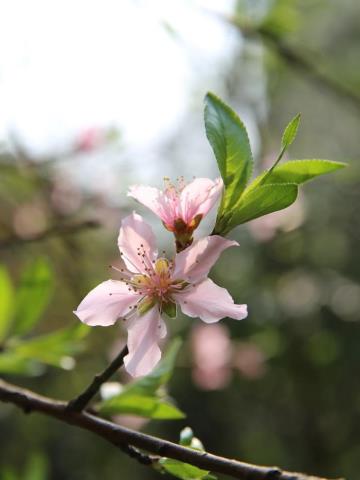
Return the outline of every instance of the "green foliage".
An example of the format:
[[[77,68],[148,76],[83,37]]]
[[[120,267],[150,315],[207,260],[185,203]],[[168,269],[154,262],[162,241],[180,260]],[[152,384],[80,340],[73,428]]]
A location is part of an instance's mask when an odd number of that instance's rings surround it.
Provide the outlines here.
[[[11,321],[14,302],[14,296],[13,287],[11,281],[7,272],[5,268],[0,266],[0,299],[1,297],[0,306],[0,343],[6,337]]]
[[[82,350],[84,337],[88,334],[90,329],[84,325],[80,324],[31,338],[23,338],[24,335],[29,335],[40,319],[42,314],[49,303],[53,289],[53,273],[49,263],[43,257],[34,260],[25,270],[17,290],[15,292],[5,267],[0,267],[0,290],[1,294],[0,315],[0,338],[2,350],[0,352],[0,373],[25,375],[30,376],[42,374],[44,370],[44,364],[59,367],[65,369],[72,369],[75,363],[72,356]]]
[[[121,414],[135,414],[146,418],[159,419],[177,419],[184,418],[184,414],[167,400],[162,393],[161,390],[168,382],[172,374],[174,367],[177,354],[181,344],[180,340],[175,339],[170,346],[159,365],[148,375],[133,382],[123,388],[121,392],[103,401],[99,406],[99,412],[104,415]]]
[[[293,142],[297,134],[301,116],[300,112],[291,120],[285,129],[282,137],[281,146],[282,150],[286,150]]]
[[[269,184],[252,189],[242,196],[241,201],[233,215],[231,222],[232,225],[239,225],[259,217],[285,208],[292,204],[297,199],[298,189],[296,184],[286,183],[284,184]]]
[[[237,226],[254,219],[290,206],[297,199],[298,185],[321,175],[335,171],[347,165],[343,163],[324,160],[297,160],[288,162],[280,166],[278,164],[286,150],[293,142],[296,136],[300,120],[300,114],[296,115],[289,123],[284,131],[281,142],[281,151],[273,166],[269,170],[264,172],[248,185],[249,178],[251,174],[253,161],[249,142],[245,127],[234,111],[212,93],[208,93],[205,99],[205,124],[207,137],[213,149],[224,184],[225,189],[221,203],[219,207],[216,223],[213,233],[223,235],[228,233]]]
[[[0,373],[21,375],[30,376],[36,376],[43,373],[44,369],[39,363],[34,361],[30,361],[26,358],[21,357],[16,353],[10,350],[4,352],[0,354]]]
[[[185,480],[216,480],[216,477],[212,475],[207,471],[186,463],[164,457],[159,460],[159,463],[163,470],[177,478]],[[188,426],[180,432],[180,445],[204,452],[204,448],[200,440],[194,436],[193,431]]]
[[[222,178],[223,178],[225,190],[218,212],[217,225],[224,225],[228,222],[233,209],[245,188],[253,170],[253,162],[251,150],[246,128],[235,112],[221,100],[212,93],[208,93],[205,98],[205,110],[204,114],[206,134],[214,152]]]
[[[0,470],[0,480],[46,480],[48,477],[48,464],[46,458],[43,454],[39,453],[33,453],[29,458],[25,466],[25,468],[22,474],[16,472],[14,469],[6,467]]]
[[[82,350],[82,345],[81,340],[88,334],[88,327],[79,323],[78,325],[62,329],[48,334],[35,337],[31,339],[20,342],[16,342],[13,348],[13,353],[22,359],[31,359],[46,364],[66,369],[71,369],[75,365],[72,356]]]
[[[198,480],[209,479],[209,472],[201,469],[192,465],[175,460],[167,458],[163,458],[159,460],[159,463],[163,468],[166,472],[172,475],[177,478],[185,480]]]
[[[47,259],[40,257],[31,262],[25,270],[22,277],[16,296],[15,304],[16,306],[12,330],[12,334],[17,335],[23,335],[31,331],[33,327],[37,324],[50,301],[54,286],[53,273],[51,266]]]

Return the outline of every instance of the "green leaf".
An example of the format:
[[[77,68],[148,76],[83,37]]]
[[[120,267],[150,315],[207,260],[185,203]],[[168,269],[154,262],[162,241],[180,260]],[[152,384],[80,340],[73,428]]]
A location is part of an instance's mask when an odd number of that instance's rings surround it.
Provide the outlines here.
[[[9,329],[10,323],[12,318],[12,314],[14,303],[14,293],[12,283],[7,271],[4,267],[0,266],[0,331],[0,342],[5,339]]]
[[[25,472],[22,480],[46,480],[48,475],[48,464],[45,456],[40,453],[34,453],[30,458],[27,463]]]
[[[298,129],[300,121],[301,115],[299,112],[289,123],[285,129],[285,130],[282,137],[281,146],[282,150],[286,150],[293,142],[297,134]]]
[[[37,323],[40,319],[42,314],[48,305],[53,291],[53,273],[49,263],[45,258],[38,258],[28,266],[23,275],[16,297],[16,304],[15,315],[12,332],[13,335],[23,335],[29,332]]]
[[[163,302],[162,305],[162,309],[165,314],[170,318],[176,318],[177,314],[177,308],[176,303],[170,301],[168,302]]]
[[[7,351],[0,354],[0,373],[5,374],[19,375],[30,376],[35,376],[39,375],[43,373],[44,369],[38,362],[32,361],[22,357],[11,351]]]
[[[285,208],[292,204],[297,199],[298,188],[296,184],[287,184],[269,184],[261,186],[251,190],[242,196],[241,203],[231,219],[226,233],[236,226],[244,223],[259,217]]]
[[[179,409],[170,403],[163,397],[159,391],[170,379],[175,363],[176,357],[182,342],[178,339],[174,339],[163,358],[156,368],[150,374],[135,381],[126,386],[121,392],[101,402],[98,407],[100,413],[104,415],[121,414],[134,414],[148,418],[159,419],[179,419],[185,416]]]
[[[99,413],[103,415],[124,414],[132,414],[147,418],[158,419],[179,419],[184,418],[185,415],[180,410],[170,403],[155,396],[150,397],[142,395],[120,394],[108,400],[101,405]]]
[[[14,470],[12,468],[8,467],[5,467],[0,470],[0,480],[20,480],[18,476]]]
[[[203,470],[199,468],[192,465],[175,460],[167,458],[161,458],[159,461],[160,464],[167,473],[169,473],[177,478],[185,480],[200,480],[205,479],[209,472],[210,471]]]
[[[215,230],[218,234],[222,229],[233,210],[246,186],[252,172],[253,166],[253,162],[251,150],[246,128],[238,116],[232,109],[216,96],[212,93],[208,93],[205,98],[205,110],[204,114],[206,134],[214,152],[222,178],[223,178],[225,189],[219,210]]]
[[[176,358],[182,342],[180,339],[174,339],[171,343],[166,352],[166,353],[160,362],[150,374],[137,380],[126,386],[123,392],[131,393],[134,394],[147,395],[151,396],[155,394],[161,386],[165,385],[169,380],[172,374],[175,364]]]
[[[35,337],[26,341],[18,342],[14,345],[12,351],[19,357],[26,359],[32,359],[50,365],[62,368],[68,370],[73,368],[75,364],[74,360],[71,356],[83,350],[83,345],[82,340],[89,333],[89,328],[84,325],[80,324],[47,334]]]
[[[248,187],[245,194],[259,185],[287,183],[294,183],[298,185],[315,178],[318,176],[330,173],[346,167],[347,163],[326,160],[314,159],[305,159],[303,160],[297,160],[289,161],[279,166],[277,166],[270,172],[264,172],[253,181]]]

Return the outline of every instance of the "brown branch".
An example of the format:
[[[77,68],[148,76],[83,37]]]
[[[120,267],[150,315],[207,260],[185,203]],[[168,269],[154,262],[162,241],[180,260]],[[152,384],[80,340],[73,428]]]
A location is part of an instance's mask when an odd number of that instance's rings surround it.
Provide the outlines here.
[[[84,230],[88,229],[92,229],[100,227],[100,223],[94,220],[88,220],[80,223],[68,224],[61,224],[53,226],[48,229],[41,232],[31,237],[27,238],[23,238],[16,235],[12,235],[6,239],[0,240],[0,249],[3,249],[20,246],[25,244],[39,242],[55,236],[66,236],[76,234]]]
[[[78,412],[82,411],[86,407],[93,397],[97,394],[100,389],[101,385],[107,381],[123,364],[124,357],[128,354],[128,349],[126,344],[125,346],[118,355],[102,373],[96,375],[90,385],[86,389],[86,390],[77,397],[69,402],[67,406],[67,410]]]
[[[0,380],[0,401],[11,403],[23,409],[25,413],[38,412],[56,418],[61,421],[89,431],[104,439],[145,464],[151,464],[157,461],[158,456],[167,457],[191,464],[203,469],[218,473],[222,473],[241,480],[325,480],[318,477],[308,476],[303,474],[287,472],[275,467],[264,467],[249,464],[184,447],[165,440],[126,428],[86,412],[75,412],[68,409],[67,403],[49,398]],[[156,455],[156,457],[140,453],[137,448]]]
[[[255,26],[237,17],[224,15],[216,13],[216,17],[221,19],[237,28],[245,38],[259,38],[282,60],[291,67],[308,76],[310,80],[319,85],[326,88],[330,92],[346,100],[353,106],[360,110],[360,96],[354,91],[346,85],[327,73],[320,67],[320,63],[315,59],[311,59],[307,56],[303,55],[298,49],[286,43],[277,35],[265,26]],[[215,14],[206,10],[209,13]]]

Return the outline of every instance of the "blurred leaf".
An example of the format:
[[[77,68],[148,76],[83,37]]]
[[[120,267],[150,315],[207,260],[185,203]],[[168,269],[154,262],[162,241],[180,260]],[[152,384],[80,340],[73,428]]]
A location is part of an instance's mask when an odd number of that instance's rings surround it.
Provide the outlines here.
[[[14,302],[14,293],[12,284],[6,269],[0,265],[0,330],[0,343],[6,337],[10,324],[12,317],[12,313]]]
[[[23,274],[16,297],[16,305],[14,323],[12,334],[17,335],[23,335],[29,332],[37,323],[40,319],[50,300],[53,290],[53,273],[49,262],[44,258],[38,258],[30,264]]]
[[[294,32],[300,26],[301,20],[300,10],[296,1],[292,0],[291,1],[285,0],[276,0],[271,2],[269,11],[261,23],[259,29],[262,31],[269,32],[275,36],[280,38],[287,34]]]
[[[184,414],[177,408],[163,398],[159,391],[160,387],[166,384],[170,378],[175,364],[176,357],[182,342],[177,338],[171,344],[163,358],[159,364],[150,374],[135,381],[126,386],[121,392],[103,401],[99,406],[100,413],[109,415],[117,413],[126,414],[124,413],[134,414],[148,418],[165,419],[175,419],[184,418]]]
[[[19,480],[19,478],[15,471],[11,468],[9,467],[5,467],[0,470],[0,480]]]
[[[5,352],[0,354],[0,373],[7,374],[15,374],[29,376],[36,376],[40,374],[44,371],[43,367],[37,362],[32,361],[22,357],[13,352],[9,351],[10,352]]]
[[[226,233],[236,226],[259,217],[285,208],[292,204],[297,199],[298,188],[296,184],[286,183],[282,184],[270,184],[258,187],[250,191],[242,196],[240,205],[235,212],[224,233]]]
[[[143,395],[152,395],[156,393],[160,387],[166,384],[169,380],[172,374],[175,364],[176,358],[182,342],[177,338],[172,341],[161,361],[150,374],[137,380],[126,386],[121,394],[127,393]]]
[[[281,147],[284,151],[285,150],[292,144],[297,134],[301,116],[300,112],[291,120],[285,129],[282,139],[281,143]]]
[[[34,453],[30,458],[26,466],[26,469],[22,480],[46,480],[48,473],[48,466],[47,461],[44,455],[40,453]]]
[[[306,159],[302,160],[297,160],[289,161],[279,166],[276,166],[271,172],[269,171],[264,172],[260,175],[249,185],[244,194],[245,195],[259,185],[287,183],[294,183],[298,185],[322,175],[336,171],[347,166],[347,163],[326,160],[314,159]]]
[[[217,477],[209,473],[209,471],[203,470],[190,464],[185,463],[164,457],[159,460],[159,464],[166,470],[166,472],[178,478],[186,480],[217,480]],[[180,433],[180,439],[179,444],[195,450],[205,451],[201,441],[198,438],[194,437],[194,433],[190,427],[185,427]]]
[[[166,472],[178,478],[185,480],[200,480],[208,478],[209,471],[203,470],[199,468],[192,465],[175,460],[167,458],[161,458],[159,461],[160,465],[164,468]]]
[[[218,212],[217,221],[214,231],[217,233],[222,233],[223,228],[234,209],[251,175],[253,167],[253,162],[251,150],[247,133],[245,126],[235,112],[221,100],[212,93],[208,93],[205,98],[205,122],[206,134],[214,152],[222,178],[224,182],[225,190]]]
[[[68,370],[74,367],[73,355],[81,351],[83,347],[82,341],[89,331],[89,328],[81,324],[56,331],[49,334],[39,336],[26,341],[16,343],[13,348],[13,352],[20,357],[26,359],[34,359],[43,363],[62,368]]]
[[[103,403],[100,409],[100,413],[104,415],[123,414],[131,414],[154,419],[180,419],[186,417],[178,408],[156,396],[148,397],[143,395],[121,394],[115,397],[114,397]]]

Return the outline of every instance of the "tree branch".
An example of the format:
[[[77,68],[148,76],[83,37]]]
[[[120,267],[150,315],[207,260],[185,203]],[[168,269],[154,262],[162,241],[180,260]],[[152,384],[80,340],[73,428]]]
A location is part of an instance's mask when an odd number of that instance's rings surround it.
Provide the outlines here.
[[[209,471],[226,474],[241,480],[325,480],[318,477],[309,476],[302,474],[283,471],[275,467],[264,467],[249,464],[184,447],[165,440],[128,429],[86,412],[75,412],[68,409],[66,402],[52,399],[21,388],[4,381],[0,379],[0,401],[11,403],[23,409],[26,414],[35,411],[56,418],[61,421],[89,431],[104,439],[135,458],[142,463],[152,464],[158,460],[158,456],[167,457],[191,464]],[[137,449],[141,449],[156,455],[156,457],[140,453]]]
[[[93,397],[97,394],[100,389],[101,385],[107,381],[123,364],[124,357],[128,354],[128,349],[126,344],[118,355],[102,373],[96,375],[90,385],[86,389],[86,390],[77,397],[69,402],[67,406],[67,410],[70,411],[80,412],[86,407]]]
[[[325,88],[330,92],[348,101],[353,106],[360,110],[360,96],[354,91],[346,85],[341,82],[321,69],[317,61],[309,58],[301,53],[298,49],[287,44],[277,35],[264,26],[254,26],[244,22],[239,18],[233,16],[229,16],[216,13],[217,17],[237,28],[245,38],[253,38],[260,37],[269,48],[281,59],[290,66],[307,75],[310,80]]]
[[[33,243],[45,240],[52,237],[57,236],[65,236],[79,233],[81,231],[87,229],[92,229],[100,227],[100,223],[94,220],[88,220],[80,223],[68,224],[61,224],[53,226],[48,229],[41,232],[32,237],[28,238],[22,238],[16,235],[12,235],[9,237],[0,241],[0,249],[4,249],[8,248],[15,247],[29,243]]]

